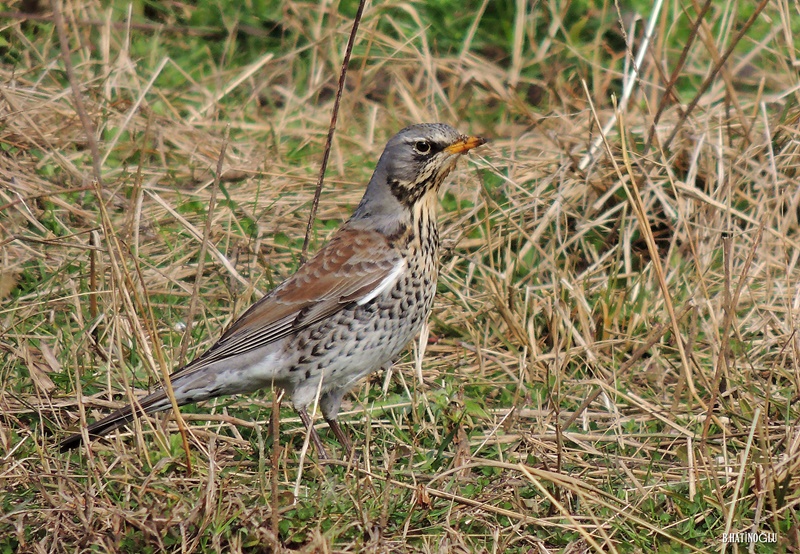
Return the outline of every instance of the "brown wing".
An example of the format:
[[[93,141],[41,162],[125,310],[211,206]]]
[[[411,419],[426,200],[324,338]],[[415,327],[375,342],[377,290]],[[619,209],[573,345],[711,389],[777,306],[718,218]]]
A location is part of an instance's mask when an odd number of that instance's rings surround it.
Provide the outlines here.
[[[396,249],[391,246],[383,235],[373,231],[341,229],[327,245],[293,275],[247,310],[207,352],[174,374],[173,379],[214,362],[259,348],[303,329],[335,313],[347,305],[367,299],[397,278],[403,268],[404,260]]]

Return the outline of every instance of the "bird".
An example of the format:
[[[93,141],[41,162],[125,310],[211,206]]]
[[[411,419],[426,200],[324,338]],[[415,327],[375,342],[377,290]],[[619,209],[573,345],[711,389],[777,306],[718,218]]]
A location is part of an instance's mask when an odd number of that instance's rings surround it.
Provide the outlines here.
[[[244,394],[271,387],[282,388],[309,433],[320,459],[328,457],[307,409],[318,399],[320,411],[348,457],[352,452],[352,445],[336,419],[344,396],[364,377],[391,364],[424,325],[432,308],[439,273],[439,235],[436,216],[439,188],[463,155],[488,142],[484,137],[465,135],[445,123],[424,123],[405,127],[388,141],[360,202],[352,214],[321,249],[293,274],[243,313],[208,350],[169,376],[178,406],[232,394]],[[172,402],[163,387],[87,426],[90,441],[132,421],[135,417],[172,408]],[[74,433],[58,444],[63,453],[83,444],[83,433]]]

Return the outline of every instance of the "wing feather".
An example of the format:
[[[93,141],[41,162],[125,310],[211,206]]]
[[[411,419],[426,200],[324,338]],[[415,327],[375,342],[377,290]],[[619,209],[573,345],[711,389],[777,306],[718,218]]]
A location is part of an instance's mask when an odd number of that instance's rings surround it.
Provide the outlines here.
[[[365,303],[393,285],[402,273],[405,263],[399,251],[389,243],[384,235],[377,232],[342,228],[327,245],[288,279],[248,309],[222,336],[208,351],[174,374],[173,379],[229,357],[240,355],[265,346],[308,327],[334,314],[350,304]]]

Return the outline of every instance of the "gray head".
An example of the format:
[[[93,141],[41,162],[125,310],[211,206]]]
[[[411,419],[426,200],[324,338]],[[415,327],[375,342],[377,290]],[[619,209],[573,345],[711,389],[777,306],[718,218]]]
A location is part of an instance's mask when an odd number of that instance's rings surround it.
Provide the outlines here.
[[[429,192],[435,194],[446,177],[453,169],[461,155],[486,142],[483,138],[463,135],[449,125],[442,123],[429,123],[409,126],[402,130],[389,140],[381,156],[362,200],[351,219],[378,218],[393,218],[401,215],[403,211],[409,210]]]

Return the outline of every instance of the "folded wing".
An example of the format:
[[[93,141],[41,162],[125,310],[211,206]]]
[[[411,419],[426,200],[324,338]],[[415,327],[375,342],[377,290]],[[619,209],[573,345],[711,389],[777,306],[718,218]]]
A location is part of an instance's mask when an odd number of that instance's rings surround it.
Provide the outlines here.
[[[353,231],[344,228],[337,233],[328,244],[291,277],[248,309],[207,352],[174,374],[173,379],[202,368],[209,364],[258,349],[302,330],[332,315],[350,304],[366,302],[392,286],[403,272],[405,261],[397,250],[391,246],[383,235],[377,232]]]

